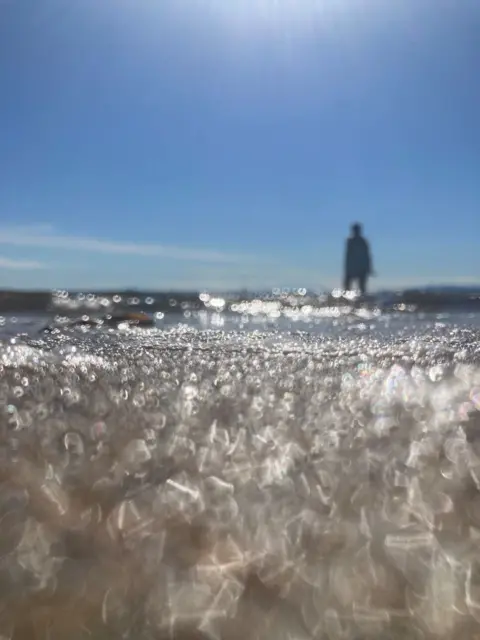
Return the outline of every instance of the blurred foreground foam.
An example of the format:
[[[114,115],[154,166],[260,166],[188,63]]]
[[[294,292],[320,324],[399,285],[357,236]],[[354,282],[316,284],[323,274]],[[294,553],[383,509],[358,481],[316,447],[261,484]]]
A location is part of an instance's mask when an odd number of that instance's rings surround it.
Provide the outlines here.
[[[480,633],[480,356],[478,330],[437,326],[429,331],[386,337],[360,331],[326,336],[269,332],[196,331],[183,326],[166,331],[111,333],[72,331],[0,346],[0,561],[0,636],[13,639],[114,638],[324,639],[347,640],[401,638],[472,640]]]

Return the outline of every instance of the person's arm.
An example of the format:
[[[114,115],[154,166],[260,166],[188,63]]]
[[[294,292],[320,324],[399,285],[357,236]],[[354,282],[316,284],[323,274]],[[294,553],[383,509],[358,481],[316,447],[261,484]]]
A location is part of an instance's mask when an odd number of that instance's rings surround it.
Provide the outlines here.
[[[345,244],[345,248],[344,267],[344,272],[346,275],[349,271],[350,264],[351,258],[351,238],[348,238]]]

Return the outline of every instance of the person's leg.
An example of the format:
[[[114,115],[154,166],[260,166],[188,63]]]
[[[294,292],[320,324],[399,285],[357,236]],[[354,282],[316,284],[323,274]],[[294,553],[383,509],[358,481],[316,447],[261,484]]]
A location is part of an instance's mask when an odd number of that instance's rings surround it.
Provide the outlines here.
[[[352,277],[348,274],[345,275],[344,284],[344,290],[346,291],[350,291],[351,287]]]
[[[359,285],[361,294],[364,295],[366,294],[367,277],[369,277],[366,274],[362,274],[359,278]]]

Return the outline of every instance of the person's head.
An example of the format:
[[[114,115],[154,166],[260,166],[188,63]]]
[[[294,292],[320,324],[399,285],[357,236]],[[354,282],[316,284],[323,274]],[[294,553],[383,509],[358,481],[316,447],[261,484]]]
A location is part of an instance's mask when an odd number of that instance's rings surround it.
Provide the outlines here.
[[[354,223],[351,228],[352,234],[354,236],[360,236],[362,232],[362,228],[360,224],[358,223]]]

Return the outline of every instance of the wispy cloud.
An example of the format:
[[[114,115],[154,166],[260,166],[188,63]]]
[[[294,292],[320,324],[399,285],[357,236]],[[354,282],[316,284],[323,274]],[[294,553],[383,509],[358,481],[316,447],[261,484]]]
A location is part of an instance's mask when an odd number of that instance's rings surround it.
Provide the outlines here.
[[[232,254],[225,252],[205,249],[187,248],[151,243],[124,242],[104,239],[57,234],[48,224],[32,227],[14,227],[0,228],[0,245],[6,245],[20,247],[31,247],[94,253],[166,258],[175,260],[210,263],[241,263],[252,260],[251,256]]]
[[[15,270],[31,270],[44,269],[48,267],[45,264],[37,261],[21,260],[11,259],[4,257],[0,256],[0,269]]]

